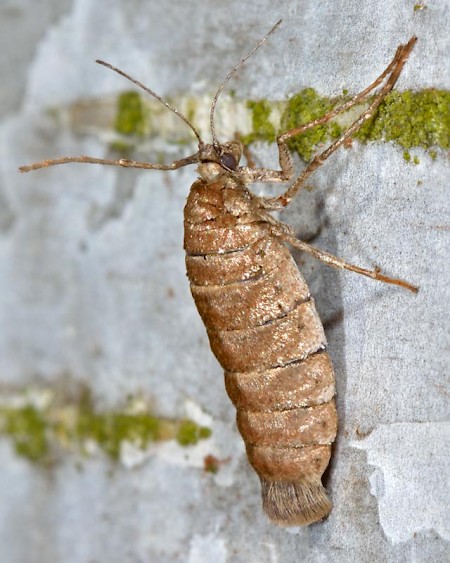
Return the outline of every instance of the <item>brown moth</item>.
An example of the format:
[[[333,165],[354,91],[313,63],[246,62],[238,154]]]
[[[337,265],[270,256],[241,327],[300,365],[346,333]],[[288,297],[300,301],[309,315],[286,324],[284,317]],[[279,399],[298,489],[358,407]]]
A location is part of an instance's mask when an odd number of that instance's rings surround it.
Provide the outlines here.
[[[413,36],[406,45],[399,46],[392,61],[381,75],[363,91],[322,117],[277,137],[280,170],[257,168],[246,154],[248,166],[239,165],[245,148],[239,140],[219,142],[214,128],[214,112],[219,95],[230,78],[280,24],[281,19],[258,44],[231,71],[219,88],[212,102],[210,113],[212,144],[205,143],[194,126],[177,110],[155,93],[117,68],[101,61],[96,61],[124,76],[153,96],[187,123],[198,139],[198,152],[181,160],[165,165],[121,159],[117,161],[82,156],[43,161],[20,169],[24,172],[52,165],[73,162],[108,164],[134,168],[172,170],[191,164],[198,164],[199,179],[192,185],[184,211],[186,263],[192,294],[207,331],[212,351],[224,369],[226,389],[237,410],[237,424],[246,446],[249,461],[261,480],[263,507],[271,521],[282,526],[306,525],[321,520],[331,511],[331,503],[320,480],[328,464],[337,430],[334,375],[323,328],[307,285],[289,252],[287,245],[309,253],[331,266],[356,272],[377,280],[403,287],[415,292],[417,288],[403,280],[386,277],[377,270],[372,271],[355,266],[297,239],[291,227],[274,219],[270,213],[288,205],[314,171],[340,146],[349,142],[351,137],[375,112],[380,103],[396,82],[417,39]],[[249,191],[248,186],[255,182],[290,182],[293,178],[293,165],[287,145],[289,139],[327,121],[356,104],[367,101],[368,107],[340,137],[312,160],[284,193],[277,197],[259,197]]]

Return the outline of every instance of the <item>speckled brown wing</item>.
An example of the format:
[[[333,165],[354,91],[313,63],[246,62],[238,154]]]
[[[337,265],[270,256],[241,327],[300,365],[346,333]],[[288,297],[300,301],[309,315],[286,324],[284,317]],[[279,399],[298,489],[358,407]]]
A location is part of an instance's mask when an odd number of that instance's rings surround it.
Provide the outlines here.
[[[252,198],[243,186],[228,179],[226,183],[198,181],[192,186],[185,209],[185,243],[187,271],[194,299],[207,331],[212,351],[225,370],[226,389],[237,410],[237,424],[246,445],[248,458],[261,480],[264,509],[272,521],[285,526],[305,525],[322,519],[332,508],[320,478],[329,463],[332,443],[336,437],[337,419],[334,401],[335,389],[333,369],[326,349],[326,338],[309,290],[286,246],[271,234],[268,224],[261,220]]]

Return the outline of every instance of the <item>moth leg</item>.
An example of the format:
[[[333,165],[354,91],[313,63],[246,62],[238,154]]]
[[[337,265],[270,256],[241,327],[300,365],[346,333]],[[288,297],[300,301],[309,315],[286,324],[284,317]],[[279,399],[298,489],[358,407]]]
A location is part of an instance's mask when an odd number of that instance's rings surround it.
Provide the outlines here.
[[[19,167],[19,172],[27,172],[60,164],[75,163],[83,163],[109,165],[115,165],[127,168],[152,169],[155,170],[175,170],[181,167],[198,162],[199,160],[199,152],[182,159],[173,162],[169,164],[157,164],[124,159],[113,160],[109,159],[104,159],[86,156],[68,157],[63,157],[55,159],[41,161],[33,164]]]
[[[338,269],[343,269],[351,271],[385,283],[396,285],[417,293],[419,288],[402,279],[393,278],[383,275],[379,269],[370,270],[348,263],[341,259],[322,250],[308,244],[302,241],[295,236],[291,228],[287,225],[279,222],[271,217],[272,233],[295,248],[308,253],[328,265]]]
[[[313,127],[325,123],[340,113],[347,110],[354,105],[367,99],[372,91],[388,76],[387,80],[362,115],[333,143],[324,151],[314,157],[297,179],[284,193],[276,197],[258,198],[262,208],[275,210],[287,206],[305,184],[307,180],[320,165],[363,125],[366,121],[373,117],[376,110],[383,99],[393,88],[412,49],[418,39],[414,35],[406,45],[399,45],[392,61],[380,76],[364,90],[342,105],[332,110],[325,115],[309,123],[284,133],[277,138],[281,171],[262,169],[256,169],[252,170],[244,167],[240,169],[245,176],[253,181],[287,182],[293,177],[293,164],[287,145],[287,141],[294,136],[301,134]]]

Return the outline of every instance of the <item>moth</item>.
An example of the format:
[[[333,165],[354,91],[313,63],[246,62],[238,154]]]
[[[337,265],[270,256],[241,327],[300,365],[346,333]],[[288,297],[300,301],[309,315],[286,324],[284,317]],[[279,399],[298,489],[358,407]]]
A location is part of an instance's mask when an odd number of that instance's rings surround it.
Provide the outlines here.
[[[335,404],[335,379],[323,328],[307,285],[289,251],[289,246],[309,253],[332,267],[348,270],[416,292],[417,288],[404,280],[387,277],[378,270],[369,270],[348,263],[297,238],[291,227],[275,219],[271,213],[286,207],[305,185],[308,178],[375,113],[383,98],[392,90],[417,40],[415,36],[398,48],[393,59],[381,75],[363,91],[321,117],[277,136],[280,170],[255,167],[240,139],[222,142],[216,134],[214,118],[217,101],[224,87],[235,73],[280,25],[281,19],[231,71],[217,90],[210,108],[211,143],[204,142],[195,126],[175,108],[150,89],[121,70],[103,61],[98,62],[123,76],[155,98],[187,124],[198,140],[198,152],[169,164],[156,164],[125,159],[111,160],[84,156],[59,158],[21,167],[22,172],[65,163],[94,163],[155,170],[173,170],[196,163],[199,177],[191,187],[184,211],[184,243],[187,272],[193,297],[206,329],[212,351],[225,371],[226,390],[237,411],[237,424],[246,446],[248,460],[260,478],[264,511],[273,523],[283,526],[307,525],[327,517],[332,506],[321,480],[330,459],[332,446],[337,432],[337,416]],[[296,179],[287,141],[363,102],[368,107],[330,146],[315,156]],[[264,197],[253,194],[248,187],[255,182],[290,183],[289,187],[279,196]],[[247,165],[239,164],[243,155],[247,157]]]

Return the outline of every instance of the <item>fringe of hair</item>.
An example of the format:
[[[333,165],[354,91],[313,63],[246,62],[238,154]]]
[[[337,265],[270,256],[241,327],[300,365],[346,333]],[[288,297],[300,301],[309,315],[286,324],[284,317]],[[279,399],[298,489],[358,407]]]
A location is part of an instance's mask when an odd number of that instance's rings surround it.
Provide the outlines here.
[[[316,482],[304,481],[295,482],[277,481],[269,481],[261,478],[263,506],[265,512],[270,520],[275,524],[286,527],[293,526],[305,526],[318,521],[322,519],[328,515],[332,507],[326,491],[320,481]]]

